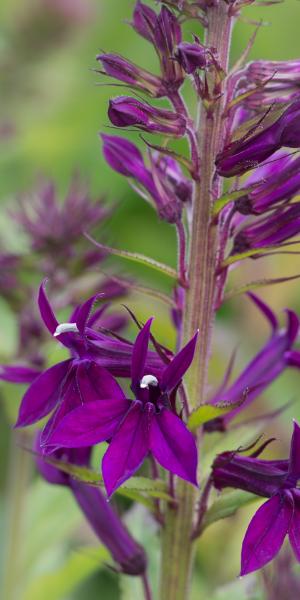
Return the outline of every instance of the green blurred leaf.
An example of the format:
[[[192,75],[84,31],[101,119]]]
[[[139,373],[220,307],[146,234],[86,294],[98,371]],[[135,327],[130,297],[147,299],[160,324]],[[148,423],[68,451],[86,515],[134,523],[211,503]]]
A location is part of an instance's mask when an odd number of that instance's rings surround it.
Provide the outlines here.
[[[213,210],[212,212],[213,216],[217,216],[222,209],[229,203],[236,200],[245,195],[250,191],[252,190],[254,186],[253,186],[246,188],[227,193],[218,198],[215,202],[213,206]]]
[[[220,403],[215,405],[209,404],[204,404],[200,405],[197,409],[192,412],[188,420],[188,425],[189,429],[193,430],[197,428],[205,423],[225,414],[233,410],[240,403],[236,404]]]
[[[228,492],[222,493],[215,501],[206,513],[203,522],[203,527],[204,529],[213,523],[231,516],[235,514],[238,509],[248,504],[260,500],[256,495],[249,492],[238,490],[234,490]]]
[[[281,283],[285,283],[300,278],[300,274],[286,277],[277,278],[263,279],[250,282],[238,288],[235,288],[231,290],[226,294],[224,299],[225,301],[232,298],[236,296],[261,287],[272,285],[276,285]]]

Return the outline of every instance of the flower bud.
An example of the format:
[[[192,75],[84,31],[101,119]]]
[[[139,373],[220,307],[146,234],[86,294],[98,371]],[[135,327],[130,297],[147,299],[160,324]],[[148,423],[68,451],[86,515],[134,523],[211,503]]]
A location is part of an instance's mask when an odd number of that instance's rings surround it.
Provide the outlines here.
[[[97,60],[102,63],[105,74],[118,80],[136,89],[138,89],[148,94],[153,97],[162,97],[167,95],[167,90],[161,78],[156,76],[134,64],[134,63],[116,54],[101,54],[96,57]]]
[[[147,132],[160,133],[171,136],[180,137],[184,135],[186,130],[186,122],[185,118],[169,110],[163,109],[155,108],[134,98],[123,96],[110,100],[109,104],[108,115],[113,125],[120,127],[134,126]]]
[[[198,69],[205,69],[210,63],[208,56],[209,56],[209,52],[207,48],[198,42],[192,43],[183,42],[178,45],[177,50],[175,55],[177,60],[187,74],[192,74]]]

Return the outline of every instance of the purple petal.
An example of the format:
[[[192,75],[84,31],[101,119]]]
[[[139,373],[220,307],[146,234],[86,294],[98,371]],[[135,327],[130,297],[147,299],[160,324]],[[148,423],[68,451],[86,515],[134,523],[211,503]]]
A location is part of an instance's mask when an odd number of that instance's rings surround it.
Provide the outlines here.
[[[46,280],[44,280],[40,286],[38,296],[38,303],[41,316],[45,324],[49,331],[53,336],[59,323],[58,322],[54,314],[47,297],[45,291]]]
[[[163,372],[162,377],[160,382],[160,386],[161,390],[165,392],[169,392],[175,388],[178,384],[189,367],[193,359],[198,335],[198,330],[193,338],[182,349],[172,360]]]
[[[293,490],[294,508],[292,519],[290,524],[289,533],[289,539],[297,560],[300,562],[300,490],[296,489],[298,490]]]
[[[41,373],[40,371],[27,367],[28,366],[16,365],[11,366],[9,365],[0,365],[0,380],[21,384],[24,383],[32,383]]]
[[[48,446],[72,448],[76,448],[95,445],[111,437],[114,433],[131,406],[131,402],[126,399],[120,400],[107,399],[89,402],[69,412],[59,423],[47,441]]]
[[[278,321],[274,313],[266,303],[264,302],[257,296],[252,292],[248,292],[247,294],[250,298],[256,305],[267,319],[269,322],[273,331],[274,331],[278,329]]]
[[[298,479],[300,478],[300,427],[298,423],[294,420],[293,426],[294,425],[292,438],[291,442],[289,462],[289,475]]]
[[[83,334],[85,329],[86,324],[90,316],[93,306],[97,299],[99,295],[100,294],[96,294],[88,299],[88,300],[79,307],[76,313],[76,324],[78,329],[81,334]]]
[[[152,421],[150,432],[150,448],[157,461],[166,469],[197,486],[197,450],[195,441],[193,436],[182,421],[178,417],[168,410],[162,410],[160,414],[156,414]]]
[[[28,389],[23,397],[19,411],[18,419],[15,427],[22,427],[33,424],[48,414],[56,405],[59,401],[63,385],[66,379],[70,365],[73,363],[70,359],[55,365],[44,372],[36,378]]]
[[[149,450],[149,428],[153,414],[153,411],[141,410],[141,403],[136,402],[131,409],[118,430],[108,448],[103,458],[102,465],[102,471],[104,482],[109,498],[121,484],[134,474],[134,473],[141,465]]]
[[[252,519],[247,529],[242,548],[241,569],[241,575],[245,575],[263,567],[274,558],[279,551],[282,545],[289,528],[293,512],[293,505],[290,498],[276,494],[259,508]]]
[[[290,346],[294,343],[298,336],[299,328],[299,321],[298,317],[294,311],[287,309],[286,310],[288,323],[287,321],[287,339]]]
[[[150,336],[150,330],[153,319],[152,316],[146,323],[137,336],[133,347],[132,354],[132,361],[131,374],[132,384],[133,390],[137,388],[144,374],[144,370],[146,361]]]
[[[82,400],[79,393],[76,375],[76,370],[73,369],[70,373],[64,387],[59,404],[50,417],[41,433],[40,440],[40,445],[45,447],[47,444],[50,437],[60,422],[69,412],[82,405]],[[53,448],[51,448],[51,452],[53,452]]]
[[[83,361],[78,365],[76,372],[76,379],[78,391],[81,401],[81,403],[111,398],[116,399],[124,399],[125,397],[122,389],[110,373],[104,368],[92,361]]]
[[[300,351],[295,350],[291,350],[293,351],[286,352],[285,357],[287,359],[287,363],[288,365],[293,367],[300,368]]]

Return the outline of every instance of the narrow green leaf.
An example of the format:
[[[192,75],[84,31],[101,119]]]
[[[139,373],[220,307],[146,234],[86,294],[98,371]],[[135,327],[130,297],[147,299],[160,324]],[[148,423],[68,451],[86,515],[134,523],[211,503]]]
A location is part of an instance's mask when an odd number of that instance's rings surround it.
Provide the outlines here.
[[[225,414],[233,410],[237,406],[236,404],[220,403],[215,405],[206,403],[201,405],[192,412],[188,420],[188,426],[190,430],[194,430],[205,423]]]
[[[244,260],[253,256],[256,256],[262,254],[266,255],[267,254],[272,253],[277,250],[281,246],[269,246],[271,247],[261,248],[253,248],[243,252],[228,256],[224,261],[223,260],[222,267],[230,266],[236,262],[238,262]]]
[[[117,256],[133,262],[142,264],[160,272],[174,280],[178,280],[178,275],[176,270],[169,266],[156,260],[139,253],[116,249],[102,244],[93,239],[90,235],[86,233],[85,236],[95,245],[109,254]]]
[[[245,188],[226,193],[220,197],[216,200],[213,206],[213,210],[212,212],[213,216],[217,216],[222,209],[229,203],[237,200],[251,191],[252,191],[255,186],[254,185],[247,188]]]
[[[254,494],[240,490],[232,490],[234,491],[224,492],[219,496],[208,510],[205,515],[203,523],[203,527],[204,529],[215,522],[233,515],[237,512],[238,509],[260,499]]]
[[[262,279],[250,282],[238,288],[233,289],[226,294],[224,299],[225,301],[233,297],[261,287],[283,283],[294,280],[300,278],[300,274],[297,275],[279,278]]]

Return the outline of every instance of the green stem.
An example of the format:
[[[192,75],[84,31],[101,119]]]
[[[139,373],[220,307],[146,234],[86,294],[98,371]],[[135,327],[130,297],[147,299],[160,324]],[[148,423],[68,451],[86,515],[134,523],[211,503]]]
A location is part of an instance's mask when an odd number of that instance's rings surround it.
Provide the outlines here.
[[[9,465],[6,506],[6,517],[5,521],[6,525],[4,551],[4,559],[2,581],[2,593],[0,597],[6,600],[19,600],[20,594],[22,564],[24,511],[25,498],[32,467],[32,458],[30,454],[18,446],[22,441],[24,435],[13,432],[11,439],[11,448]]]
[[[215,176],[215,158],[223,143],[224,137],[224,127],[222,117],[224,105],[222,94],[211,112],[207,112],[202,106],[199,119],[199,151],[201,163],[201,182],[195,184],[193,207],[193,215],[188,270],[189,288],[186,293],[184,317],[184,338],[187,342],[198,328],[200,333],[195,357],[186,382],[187,386],[189,406],[193,409],[205,399],[208,360],[210,355],[211,334],[215,313],[214,301],[216,290],[216,267],[218,251],[218,231],[212,219],[212,203],[221,193],[221,179]],[[188,600],[193,560],[193,545],[191,541],[193,532],[198,494],[196,489],[186,482],[178,480],[176,488],[177,507],[167,507],[165,526],[163,531],[160,600]],[[228,14],[228,6],[223,0],[219,1],[218,6],[212,6],[207,9],[208,26],[206,40],[207,45],[218,49],[218,57],[222,68],[227,72],[232,23],[232,19]]]

